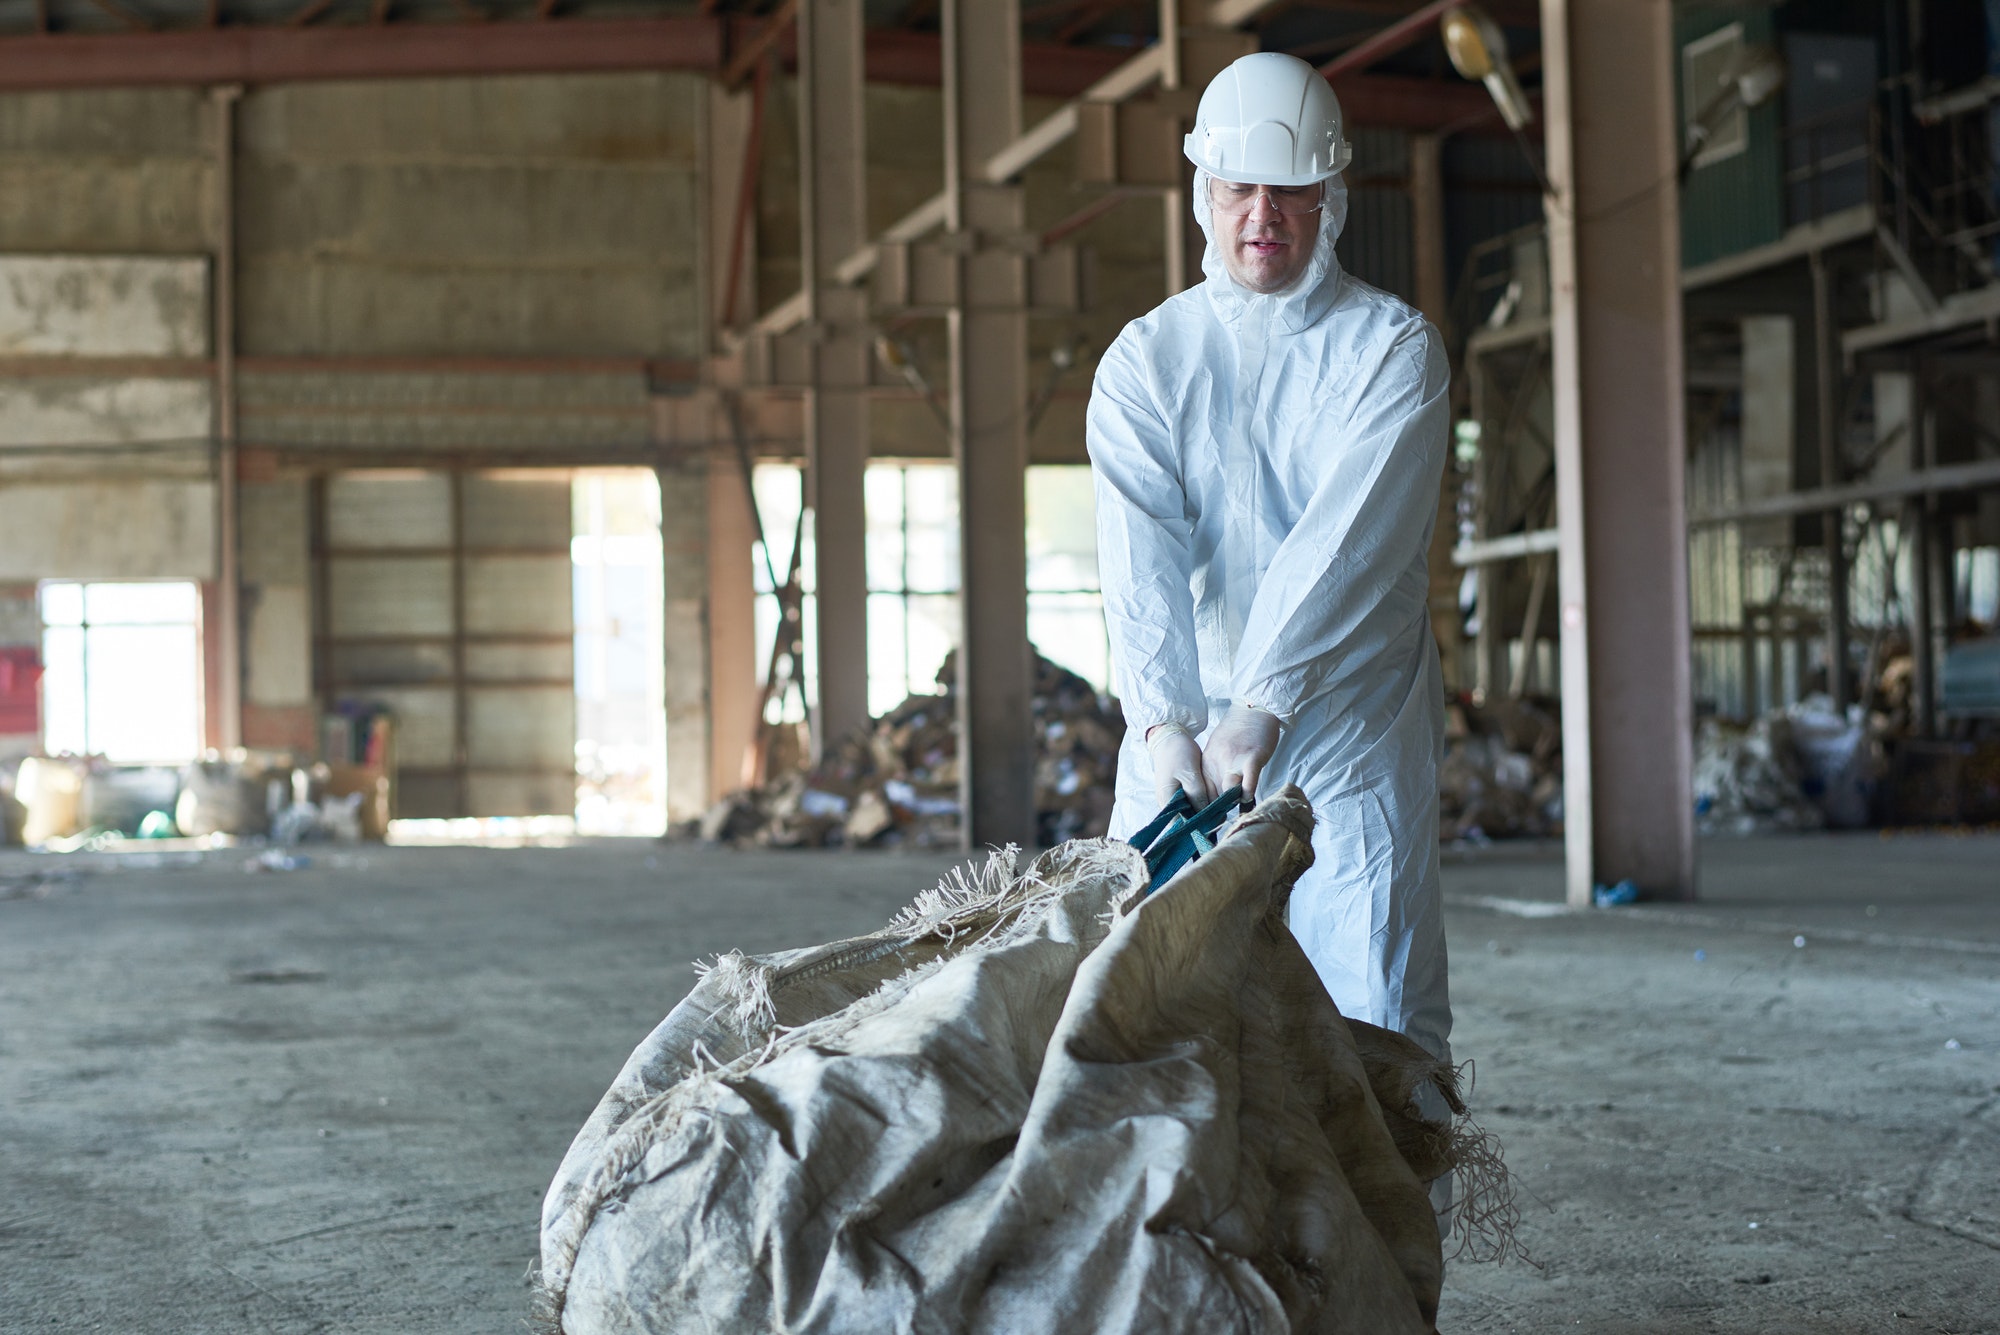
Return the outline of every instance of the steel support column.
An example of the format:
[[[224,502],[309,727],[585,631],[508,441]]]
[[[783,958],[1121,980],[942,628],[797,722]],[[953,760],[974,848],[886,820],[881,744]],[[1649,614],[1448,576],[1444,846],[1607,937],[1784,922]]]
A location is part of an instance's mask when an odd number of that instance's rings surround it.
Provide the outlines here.
[[[235,179],[236,109],[243,89],[232,84],[209,90],[214,122],[215,241],[212,262],[213,352],[214,359],[213,414],[216,444],[216,573],[218,634],[212,639],[218,656],[216,705],[219,716],[208,730],[224,750],[242,745],[243,683],[238,437],[236,299]]]
[[[1656,896],[1693,898],[1691,634],[1687,588],[1683,361],[1673,72],[1677,69],[1670,0],[1542,0],[1548,167],[1555,194],[1547,203],[1551,272],[1568,899],[1588,905],[1593,884],[1631,877]]]
[[[1165,189],[1161,194],[1163,274],[1166,297],[1176,296],[1190,285],[1190,273],[1199,274],[1199,267],[1190,265],[1190,199],[1186,170],[1179,171],[1180,184]],[[1180,0],[1159,0],[1157,11],[1160,49],[1164,56],[1159,87],[1171,94],[1182,87]],[[1180,163],[1178,142],[1171,147],[1177,167]]]
[[[1409,189],[1413,232],[1415,302],[1423,315],[1443,333],[1448,322],[1448,290],[1443,177],[1441,166],[1441,137],[1433,132],[1410,135]],[[1450,554],[1458,535],[1456,504],[1462,478],[1456,468],[1448,463],[1441,478],[1439,504],[1430,553],[1429,605],[1447,692],[1461,689],[1464,672],[1463,634],[1458,598],[1462,575],[1451,563]]]
[[[1934,496],[1912,495],[1904,508],[1903,520],[1910,543],[1910,574],[1909,631],[1912,663],[1911,732],[1919,738],[1935,737],[1938,720],[1935,587],[1933,582],[1934,548],[1938,538]],[[1936,386],[1921,356],[1912,368],[1909,419],[1912,458],[1920,472],[1933,468],[1937,453],[1932,401]]]
[[[1833,308],[1831,277],[1822,251],[1815,249],[1809,257],[1813,301],[1814,391],[1819,487],[1836,488],[1846,481],[1840,458],[1837,412],[1839,367],[1837,345],[1839,334]],[[1827,689],[1838,709],[1844,710],[1855,697],[1847,650],[1849,622],[1848,576],[1842,511],[1835,507],[1821,514],[1822,540],[1827,561],[1828,605],[1826,625],[1828,668]]]
[[[958,662],[962,827],[967,847],[1011,843],[1032,846],[1035,835],[1031,706],[1033,675],[1027,636],[1025,525],[1026,409],[1029,393],[1025,276],[1025,205],[1019,186],[986,184],[980,166],[1019,135],[1021,118],[1019,0],[946,0],[942,5],[947,226],[960,252],[960,300],[948,314],[951,372],[950,420],[960,488],[962,633]]]
[[[743,785],[757,734],[759,691],[754,629],[755,591],[753,573],[755,532],[748,477],[734,450],[710,454],[706,466],[705,542],[708,739],[705,784],[710,804]],[[724,330],[756,313],[755,264],[743,262],[754,253],[755,175],[759,157],[763,82],[755,91],[730,92],[711,82],[707,95],[704,182],[708,202],[705,244],[706,273],[719,276],[709,296],[710,351],[720,351]],[[740,416],[718,401],[705,427],[710,433],[734,436]],[[688,758],[675,756],[669,748],[669,772]]]
[[[864,50],[862,0],[805,0],[798,15],[802,266],[808,325],[814,329],[813,386],[805,395],[806,499],[812,512],[817,633],[818,708],[815,714],[815,752],[867,722],[867,614],[864,475],[868,459],[868,396],[871,351],[865,292],[835,280],[834,265],[868,241],[865,201],[863,86]]]

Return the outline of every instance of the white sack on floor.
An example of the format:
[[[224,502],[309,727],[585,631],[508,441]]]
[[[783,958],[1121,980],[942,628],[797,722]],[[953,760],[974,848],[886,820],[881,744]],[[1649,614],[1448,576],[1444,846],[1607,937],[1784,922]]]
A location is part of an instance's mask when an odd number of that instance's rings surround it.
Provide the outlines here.
[[[1264,802],[1212,852],[1148,898],[1144,860],[1124,843],[1080,839],[1051,850],[1017,878],[1010,855],[923,898],[884,933],[763,958],[725,957],[636,1051],[565,1157],[543,1207],[541,1318],[571,1335],[628,1332],[948,1333],[1285,1332],[1427,1335],[1443,1273],[1438,1232],[1423,1180],[1450,1167],[1446,1130],[1413,1119],[1413,1084],[1451,1079],[1407,1039],[1342,1020],[1283,921],[1290,884],[1310,861],[1311,810],[1296,787]]]

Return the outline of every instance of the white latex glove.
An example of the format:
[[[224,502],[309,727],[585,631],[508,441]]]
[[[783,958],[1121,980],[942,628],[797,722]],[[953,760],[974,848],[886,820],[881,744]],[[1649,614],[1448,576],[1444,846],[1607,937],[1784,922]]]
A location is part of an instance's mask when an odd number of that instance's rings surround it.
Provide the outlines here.
[[[1273,755],[1280,737],[1281,722],[1273,713],[1244,704],[1233,704],[1211,733],[1203,755],[1204,774],[1210,788],[1218,794],[1240,783],[1246,803],[1255,800],[1262,771]]]
[[[1177,787],[1184,791],[1197,808],[1208,803],[1208,788],[1205,782],[1202,750],[1187,729],[1178,723],[1163,723],[1148,729],[1146,743],[1152,758],[1155,783],[1155,799],[1157,807],[1164,808],[1172,798]]]

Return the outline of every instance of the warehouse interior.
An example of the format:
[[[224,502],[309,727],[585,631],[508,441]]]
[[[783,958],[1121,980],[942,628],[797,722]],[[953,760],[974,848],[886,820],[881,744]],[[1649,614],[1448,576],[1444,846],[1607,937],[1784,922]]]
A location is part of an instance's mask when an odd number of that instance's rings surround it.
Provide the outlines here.
[[[874,931],[968,856],[1105,836],[1124,720],[1101,583],[1086,421],[1097,363],[1128,323],[1205,280],[1182,143],[1207,83],[1244,54],[1284,51],[1326,75],[1353,145],[1340,266],[1423,314],[1450,353],[1451,438],[1429,557],[1429,610],[1446,695],[1438,831],[1459,1060],[1472,1063],[1471,1111],[1503,1146],[1519,1213],[1505,1261],[1447,1260],[1437,1331],[2000,1331],[2000,213],[2000,2],[1921,0],[37,0],[0,6],[0,1146],[0,1326],[25,1330],[428,1331],[522,1327],[549,1175],[629,1053],[726,951],[763,955]]]

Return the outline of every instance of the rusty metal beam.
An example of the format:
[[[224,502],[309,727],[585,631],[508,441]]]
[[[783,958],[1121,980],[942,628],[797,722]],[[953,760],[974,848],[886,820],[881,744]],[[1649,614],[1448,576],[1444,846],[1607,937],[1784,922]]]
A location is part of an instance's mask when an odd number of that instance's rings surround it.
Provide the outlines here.
[[[305,27],[323,10],[309,4],[284,27],[230,27],[149,33],[32,35],[0,39],[0,91],[56,88],[279,83],[336,79],[667,69],[719,70],[723,63],[725,28],[720,20],[695,17],[619,20],[371,25],[330,28]]]
[[[290,26],[299,27],[307,26],[327,12],[334,4],[336,0],[308,0],[308,2],[293,14],[287,21]]]
[[[1373,129],[1400,129],[1420,132],[1463,129],[1487,119],[1499,120],[1499,114],[1484,87],[1454,79],[1431,79],[1407,76],[1344,74],[1330,80],[1340,100],[1343,115],[1352,125]]]
[[[732,91],[742,86],[755,70],[760,68],[774,45],[791,34],[798,15],[799,0],[784,0],[779,8],[740,49],[734,51],[721,76],[724,87]]]
[[[1467,0],[1435,0],[1422,8],[1364,40],[1331,61],[1320,66],[1321,73],[1330,79],[1344,73],[1365,69],[1369,65],[1419,41],[1437,25],[1447,13],[1464,5]]]
[[[360,24],[346,28],[309,28],[339,0],[308,0],[282,25],[108,34],[34,34],[0,39],[0,93],[41,88],[152,88],[198,84],[277,84],[361,78],[425,78],[463,74],[581,74],[603,70],[721,70],[761,30],[749,20],[700,16],[443,24]],[[1349,119],[1369,127],[1432,130],[1492,111],[1482,91],[1469,84],[1391,76],[1344,76],[1336,86]],[[1077,96],[1140,57],[1102,46],[1056,46],[1040,42],[1022,46],[1022,91],[1029,96]],[[940,47],[932,33],[880,30],[867,34],[864,73],[869,82],[936,88],[945,76]],[[782,63],[796,65],[796,32],[789,26],[771,41]]]
[[[767,64],[759,64],[752,85],[748,122],[744,131],[740,165],[734,191],[735,209],[728,223],[727,258],[722,303],[716,315],[720,329],[733,329],[738,325],[740,312],[754,309],[754,273],[746,261],[754,228],[762,157],[762,135],[770,78]]]
[[[672,70],[725,71],[729,56],[756,32],[741,20],[698,16],[630,19],[381,24],[315,28],[337,0],[309,0],[281,25],[102,34],[44,33],[0,38],[0,91],[94,87],[188,86],[468,75]],[[1494,114],[1483,90],[1468,84],[1397,76],[1347,75],[1335,85],[1351,122],[1373,128],[1435,129]],[[1151,71],[1138,87],[1157,75],[1153,53],[1129,57],[1114,48],[1068,47],[1042,43],[1023,45],[1021,92],[1033,96],[1075,96],[1094,90],[1115,101],[1132,91],[1105,77],[1129,66]],[[943,68],[936,35],[880,29],[867,34],[864,73],[869,82],[939,87]],[[796,36],[791,26],[772,43],[782,63],[795,63]],[[1048,145],[1037,143],[1020,167],[1068,137],[1074,126],[1066,121]]]
[[[137,32],[147,31],[152,25],[145,19],[112,0],[90,0],[93,5],[108,16],[120,22],[125,28]]]

